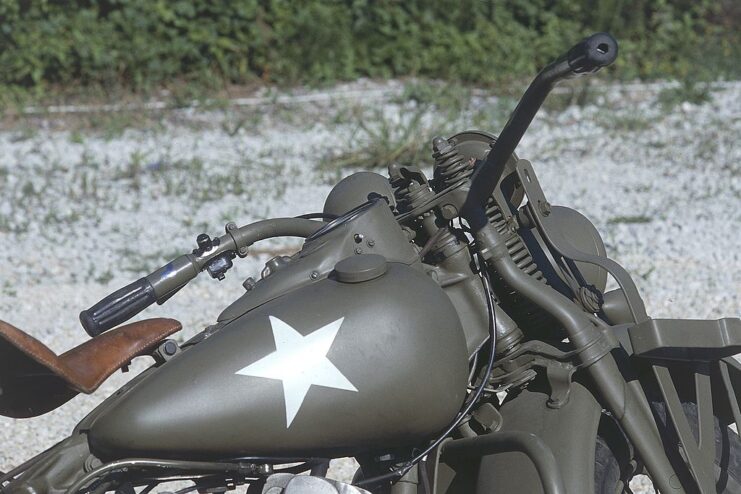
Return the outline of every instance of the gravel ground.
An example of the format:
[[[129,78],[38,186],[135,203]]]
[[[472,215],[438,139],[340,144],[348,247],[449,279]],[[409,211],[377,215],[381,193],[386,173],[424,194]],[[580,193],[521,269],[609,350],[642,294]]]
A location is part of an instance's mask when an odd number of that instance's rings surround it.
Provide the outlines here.
[[[76,130],[70,121],[42,118],[24,121],[0,133],[0,317],[26,330],[59,353],[87,339],[76,319],[77,313],[106,294],[193,247],[196,233],[219,233],[228,219],[241,224],[268,217],[287,216],[320,210],[331,183],[350,171],[321,166],[342,150],[373,144],[354,119],[359,107],[347,99],[313,98],[309,103],[172,111],[120,132],[98,127]],[[683,103],[668,109],[657,102],[654,91],[617,88],[585,105],[549,111],[538,117],[517,152],[533,162],[550,203],[572,206],[587,215],[603,234],[609,255],[628,268],[634,277],[653,317],[714,318],[739,315],[741,304],[741,149],[736,145],[741,134],[741,83],[730,83],[713,92],[710,102],[698,105]],[[92,396],[79,396],[58,410],[38,418],[18,421],[0,418],[0,470],[5,470],[62,438],[86,412],[147,364],[139,361],[129,374],[116,374]],[[202,276],[165,305],[148,310],[142,317],[171,316],[184,322],[183,340],[213,321],[221,308],[239,295],[244,278],[257,273],[272,251],[298,247],[294,241],[273,241],[246,260],[240,261],[221,285]],[[476,122],[467,115],[442,121],[434,108],[423,112],[418,132],[426,141],[457,126],[461,131]],[[376,115],[403,128],[419,105],[389,97],[369,103]],[[360,82],[337,89],[401,95],[403,84]],[[494,108],[501,101],[477,94],[470,103],[472,109]],[[346,478],[353,465],[347,462],[335,465],[335,475]],[[636,479],[636,492],[653,492],[645,479]]]

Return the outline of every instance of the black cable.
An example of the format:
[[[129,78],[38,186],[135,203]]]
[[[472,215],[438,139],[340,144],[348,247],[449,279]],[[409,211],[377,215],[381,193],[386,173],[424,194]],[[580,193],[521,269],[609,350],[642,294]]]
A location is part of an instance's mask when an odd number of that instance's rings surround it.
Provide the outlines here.
[[[320,219],[333,220],[339,218],[339,215],[328,213],[319,212],[315,213],[308,213],[296,216],[294,218],[301,219]]]
[[[359,487],[363,487],[401,478],[444,440],[448,435],[452,433],[479,400],[486,386],[488,377],[491,373],[494,364],[496,344],[496,323],[495,306],[492,298],[491,283],[485,262],[479,252],[477,254],[480,276],[487,297],[487,306],[489,317],[489,337],[491,344],[491,348],[486,370],[483,376],[481,383],[474,394],[472,399],[465,405],[451,424],[447,427],[443,433],[424,450],[409,461],[386,474],[366,479],[354,484]]]
[[[173,494],[186,494],[194,491],[200,488],[199,487],[198,485],[194,485],[177,491]]]
[[[474,389],[470,385],[470,384],[473,380],[475,376],[475,372],[478,364],[478,359],[479,353],[478,351],[474,354],[473,363],[472,361],[471,368],[469,374],[468,381],[470,389]]]

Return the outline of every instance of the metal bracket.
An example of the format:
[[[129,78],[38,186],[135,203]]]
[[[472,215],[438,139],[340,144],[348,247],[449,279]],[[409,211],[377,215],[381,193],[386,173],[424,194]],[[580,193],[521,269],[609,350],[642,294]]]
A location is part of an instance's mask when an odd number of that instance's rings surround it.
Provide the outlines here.
[[[525,373],[535,374],[534,367],[544,369],[552,391],[547,405],[551,408],[560,408],[568,403],[572,375],[577,369],[589,366],[620,345],[618,341],[611,333],[604,331],[599,331],[599,335],[592,340],[588,344],[567,352],[561,350],[543,342],[531,341],[524,343],[498,362],[490,381],[492,385],[503,385],[508,388],[519,385],[531,380],[534,376]]]
[[[715,320],[654,319],[634,326],[628,329],[630,340],[634,353],[638,357],[695,362],[700,361],[710,362],[738,354],[741,350],[741,319],[735,318],[724,318]]]
[[[488,402],[485,402],[472,413],[472,418],[486,433],[499,431],[501,429],[503,422],[503,418],[498,409]]]
[[[592,264],[596,265],[606,270],[615,280],[623,291],[632,315],[636,323],[649,320],[645,307],[635,284],[627,271],[621,266],[611,259],[582,252],[572,246],[563,236],[557,226],[552,223],[549,213],[550,205],[547,201],[530,162],[526,160],[520,160],[515,164],[515,169],[531,205],[530,211],[540,233],[553,252],[568,260]]]
[[[546,374],[551,390],[549,398],[547,402],[548,407],[554,409],[559,409],[568,403],[571,387],[571,378],[576,369],[573,365],[565,364],[553,362],[546,367]]]
[[[583,368],[589,366],[603,357],[613,349],[619,347],[620,343],[614,335],[606,331],[599,331],[599,335],[588,343],[576,349],[574,353],[577,358],[577,367]]]
[[[667,411],[678,437],[688,468],[692,473],[700,494],[709,494],[715,491],[714,461],[715,457],[715,438],[710,376],[707,368],[698,368],[695,377],[698,412],[698,419],[699,441],[695,439],[676,388],[669,368],[661,365],[652,365],[654,374],[667,407]]]
[[[587,367],[600,359],[618,345],[617,339],[610,337],[609,333],[600,331],[598,336],[586,345],[578,348],[568,354],[572,362],[559,362],[551,360],[545,360],[546,376],[550,385],[551,391],[547,404],[548,408],[559,409],[568,403],[572,376],[577,369]]]

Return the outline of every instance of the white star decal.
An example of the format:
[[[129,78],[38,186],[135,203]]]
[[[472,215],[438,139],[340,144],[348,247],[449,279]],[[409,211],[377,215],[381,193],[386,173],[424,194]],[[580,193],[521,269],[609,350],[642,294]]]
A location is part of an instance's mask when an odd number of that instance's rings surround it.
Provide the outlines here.
[[[236,372],[240,375],[282,380],[286,411],[287,429],[297,414],[311,385],[316,385],[357,392],[355,387],[326,356],[331,347],[344,319],[339,319],[305,336],[286,323],[275,317],[269,316],[276,347],[276,351]]]

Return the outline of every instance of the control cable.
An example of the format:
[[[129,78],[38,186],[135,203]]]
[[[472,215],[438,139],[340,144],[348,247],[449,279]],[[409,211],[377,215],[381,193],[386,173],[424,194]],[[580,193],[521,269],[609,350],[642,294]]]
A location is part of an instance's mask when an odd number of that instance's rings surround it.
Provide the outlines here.
[[[486,387],[488,377],[492,370],[495,358],[496,342],[496,316],[490,277],[484,260],[480,253],[476,253],[480,276],[487,298],[487,307],[489,318],[489,325],[490,353],[486,368],[480,384],[476,389],[472,397],[442,434],[421,452],[405,463],[392,469],[389,473],[365,479],[356,483],[358,487],[370,486],[385,482],[392,482],[401,478],[438,446],[455,430],[478,402]]]

